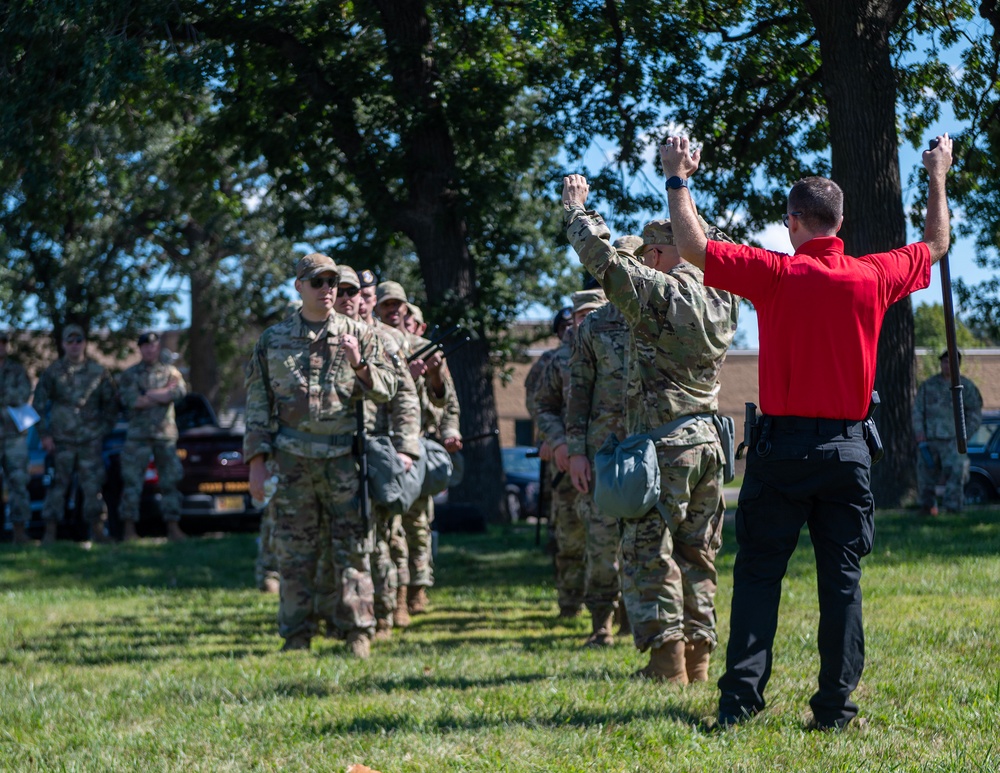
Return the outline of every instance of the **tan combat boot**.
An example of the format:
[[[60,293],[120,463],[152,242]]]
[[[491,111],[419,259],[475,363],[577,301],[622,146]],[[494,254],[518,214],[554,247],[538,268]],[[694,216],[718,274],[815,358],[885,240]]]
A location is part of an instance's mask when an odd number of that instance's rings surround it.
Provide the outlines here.
[[[13,528],[13,532],[12,539],[15,544],[27,544],[31,542],[30,538],[27,534],[25,524],[22,522],[15,522],[12,524]]]
[[[139,539],[136,528],[135,522],[127,519],[123,524],[123,534],[122,538],[124,542],[131,542]]]
[[[597,612],[592,612],[592,633],[585,642],[585,646],[597,648],[602,647],[611,647],[614,643],[614,636],[612,630],[614,615],[614,611],[612,610],[604,614]]]
[[[57,521],[49,519],[47,519],[44,534],[42,540],[42,545],[53,545],[57,540]]]
[[[688,683],[685,661],[685,642],[681,640],[673,640],[651,649],[649,663],[646,667],[635,672],[634,676],[641,678],[684,685]]]
[[[685,658],[688,681],[692,683],[708,681],[708,674],[712,645],[709,640],[701,639],[687,643],[685,649]]]
[[[167,524],[167,537],[169,542],[180,542],[187,539],[187,535],[181,530],[177,521],[169,521]]]
[[[421,614],[427,611],[428,601],[425,586],[409,586],[408,601],[408,610],[411,615]]]
[[[406,585],[400,585],[397,590],[397,602],[394,614],[394,623],[395,627],[402,629],[410,626],[411,620],[408,609],[408,590]]]
[[[370,639],[366,632],[354,630],[348,634],[347,642],[348,648],[352,656],[361,659],[367,659],[370,655]]]
[[[393,625],[387,618],[378,618],[376,622],[376,628],[373,639],[375,641],[387,641],[391,638]]]

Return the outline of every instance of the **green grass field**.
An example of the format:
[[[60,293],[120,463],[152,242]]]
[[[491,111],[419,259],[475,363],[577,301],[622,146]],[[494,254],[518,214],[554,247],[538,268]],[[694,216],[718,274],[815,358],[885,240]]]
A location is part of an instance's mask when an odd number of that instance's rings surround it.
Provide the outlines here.
[[[586,619],[558,622],[549,560],[533,543],[533,527],[495,528],[486,535],[442,535],[432,611],[391,642],[375,645],[370,661],[350,660],[340,642],[315,639],[312,651],[280,654],[275,622],[277,600],[253,589],[254,537],[246,534],[174,544],[144,543],[84,548],[63,542],[51,549],[0,545],[0,765],[2,771],[341,770],[360,762],[382,771],[1000,771],[1000,511],[979,510],[924,522],[911,512],[879,512],[875,550],[864,564],[867,670],[855,696],[871,725],[861,732],[822,734],[803,731],[818,664],[815,647],[816,609],[812,552],[804,533],[785,584],[769,708],[748,725],[720,733],[707,732],[704,722],[714,716],[724,650],[717,651],[710,683],[681,688],[634,681],[628,675],[646,661],[627,640],[606,651],[585,651]],[[730,526],[720,561],[720,634],[726,640],[734,540]]]

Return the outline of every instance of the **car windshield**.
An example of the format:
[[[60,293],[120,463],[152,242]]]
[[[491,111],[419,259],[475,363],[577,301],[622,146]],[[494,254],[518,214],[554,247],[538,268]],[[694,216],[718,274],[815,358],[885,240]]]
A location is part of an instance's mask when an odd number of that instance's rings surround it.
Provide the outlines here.
[[[985,448],[997,427],[997,423],[986,421],[979,428],[968,440],[967,444],[969,448]]]
[[[527,457],[526,454],[535,449],[525,447],[502,448],[502,458],[503,468],[506,473],[513,473],[531,476],[538,476],[540,472],[540,459],[537,457]]]

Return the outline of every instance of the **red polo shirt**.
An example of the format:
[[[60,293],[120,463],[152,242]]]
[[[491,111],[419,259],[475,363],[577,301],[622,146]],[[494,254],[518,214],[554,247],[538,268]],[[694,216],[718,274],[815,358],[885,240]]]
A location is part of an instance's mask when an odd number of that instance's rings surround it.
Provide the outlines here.
[[[922,241],[894,251],[855,258],[844,254],[842,241],[836,237],[817,237],[802,245],[794,255],[709,240],[706,252],[705,284],[743,296],[752,302],[758,314],[760,408],[764,414],[860,420],[867,414],[875,375],[878,338],[885,313],[890,304],[929,284],[931,262],[928,248]]]

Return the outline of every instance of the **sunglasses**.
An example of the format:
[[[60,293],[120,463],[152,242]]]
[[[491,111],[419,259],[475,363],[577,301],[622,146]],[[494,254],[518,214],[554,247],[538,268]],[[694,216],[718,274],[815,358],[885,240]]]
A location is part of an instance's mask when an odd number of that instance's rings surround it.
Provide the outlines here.
[[[65,341],[66,343],[75,344],[84,342],[82,336],[73,335],[66,338]]]
[[[360,291],[360,288],[348,285],[341,285],[338,289],[338,295],[347,297],[352,298],[358,295]]]
[[[795,212],[787,213],[782,216],[782,220],[784,227],[788,227],[789,223],[789,219],[792,215],[798,217],[802,215],[802,211],[797,211]]]
[[[337,277],[314,277],[309,280],[310,286],[314,289],[318,289],[324,286],[324,285],[329,288],[336,288],[339,281]]]

